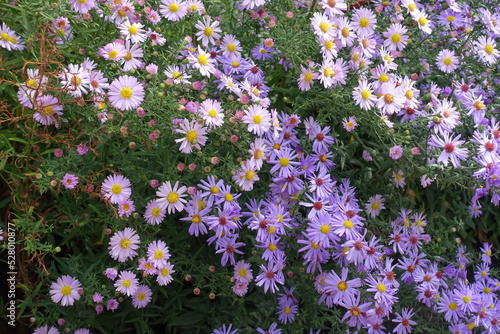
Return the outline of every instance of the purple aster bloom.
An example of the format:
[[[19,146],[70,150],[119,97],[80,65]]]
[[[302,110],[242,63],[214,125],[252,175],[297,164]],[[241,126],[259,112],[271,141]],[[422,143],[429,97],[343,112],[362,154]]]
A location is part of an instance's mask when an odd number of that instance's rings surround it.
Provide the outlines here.
[[[403,150],[401,146],[399,145],[395,145],[397,146],[392,147],[389,152],[389,156],[394,160],[398,160],[403,154]]]
[[[232,324],[229,324],[226,328],[226,326],[224,323],[223,326],[221,328],[217,329],[216,329],[211,333],[214,334],[236,334],[238,333],[238,329],[236,329],[232,330]]]
[[[65,174],[62,180],[62,182],[63,186],[67,189],[73,189],[77,186],[78,182],[78,177],[73,174]]]
[[[328,145],[330,145],[334,143],[334,139],[331,135],[326,135],[330,132],[330,128],[331,127],[327,126],[322,129],[318,127],[312,130],[311,136],[313,136],[314,140],[312,148],[315,153],[326,153],[328,150]]]
[[[277,160],[272,160],[268,163],[275,165],[271,169],[270,173],[273,174],[278,171],[279,177],[288,177],[294,174],[295,166],[300,165],[300,162],[296,161],[297,155],[292,149],[288,148],[282,148],[277,154]]]
[[[255,47],[251,50],[251,56],[257,60],[265,60],[263,61],[269,60],[273,58],[273,54],[276,50],[274,48],[270,47],[266,47],[266,46],[262,44]]]
[[[453,319],[453,322],[459,322],[459,319],[463,317],[464,313],[458,308],[458,306],[454,300],[454,296],[448,292],[441,292],[441,296],[437,301],[437,313],[445,313],[445,320],[449,322]]]
[[[256,329],[259,334],[282,334],[282,331],[283,330],[275,328],[279,325],[276,323],[272,323],[268,330],[267,331],[260,328],[260,327]]]
[[[109,299],[106,306],[107,310],[109,310],[113,311],[117,309],[119,305],[119,302],[115,299]]]
[[[207,225],[209,226],[209,230],[214,230],[217,237],[222,237],[222,236],[233,232],[240,227],[233,219],[237,216],[234,214],[234,210],[221,210],[217,208],[218,212],[218,216],[207,216],[206,219]]]
[[[492,252],[491,247],[493,246],[488,243],[486,241],[484,244],[483,242],[483,247],[480,248],[481,252],[481,260],[484,264],[489,265],[491,264],[491,258]]]
[[[415,321],[411,320],[411,318],[414,314],[413,309],[403,308],[402,311],[401,315],[398,313],[396,313],[396,319],[393,319],[392,321],[399,324],[396,327],[393,332],[399,334],[404,334],[413,332],[412,331],[412,327],[410,326],[417,325]]]
[[[362,282],[360,278],[356,278],[351,280],[346,280],[349,272],[348,268],[343,267],[341,275],[339,277],[335,271],[331,271],[326,278],[324,288],[325,292],[332,294],[333,298],[333,302],[338,305],[340,304],[344,305],[349,304],[356,300],[357,297],[359,302],[360,291],[355,289],[362,286]]]
[[[333,228],[330,215],[325,214],[320,214],[322,215],[315,216],[311,218],[307,228],[307,237],[311,242],[316,243],[325,248],[331,247],[331,243],[336,244],[340,239],[333,232]]]
[[[334,206],[330,205],[330,201],[326,198],[321,198],[316,192],[312,196],[306,192],[305,195],[309,200],[311,202],[299,202],[299,205],[311,208],[308,214],[307,218],[311,220],[314,217],[318,217],[321,215],[327,215],[334,210]]]
[[[343,317],[341,321],[343,322],[347,319],[346,323],[351,327],[355,327],[359,329],[363,326],[367,325],[366,313],[370,308],[371,302],[360,304],[360,298],[358,294],[358,297],[354,299],[349,299],[346,303],[341,306],[343,306],[348,309],[348,310]]]
[[[256,278],[256,286],[264,286],[264,293],[267,293],[269,289],[271,293],[276,293],[279,289],[277,285],[278,284],[284,285],[284,277],[283,273],[281,269],[283,264],[279,262],[274,263],[270,261],[267,266],[261,265],[260,268],[262,271]]]
[[[466,160],[467,158],[468,150],[464,148],[459,148],[458,146],[466,142],[463,140],[459,140],[461,136],[459,135],[452,139],[449,133],[443,134],[443,139],[435,135],[431,136],[429,141],[429,145],[435,147],[442,148],[443,150],[437,161],[438,162],[442,162],[446,166],[448,165],[448,161],[450,158],[455,169],[460,167],[459,160]]]
[[[286,300],[281,300],[278,305],[278,312],[275,314],[279,315],[278,320],[285,325],[294,321],[295,315],[298,311],[298,306],[293,303],[292,301],[285,299]]]
[[[321,198],[326,198],[332,193],[334,188],[336,184],[336,181],[331,179],[330,175],[323,169],[315,175],[309,178],[309,185],[310,183],[309,190],[310,192],[317,193]]]
[[[239,242],[235,242],[237,237],[225,237],[217,240],[216,248],[220,248],[216,252],[216,254],[223,253],[221,260],[221,266],[225,266],[229,259],[230,265],[235,265],[234,254],[244,254],[236,248],[240,247],[245,246],[245,243]]]
[[[458,286],[453,292],[453,299],[456,304],[460,310],[466,314],[471,314],[479,311],[480,302],[480,298],[471,287],[466,285],[463,281],[460,281]]]

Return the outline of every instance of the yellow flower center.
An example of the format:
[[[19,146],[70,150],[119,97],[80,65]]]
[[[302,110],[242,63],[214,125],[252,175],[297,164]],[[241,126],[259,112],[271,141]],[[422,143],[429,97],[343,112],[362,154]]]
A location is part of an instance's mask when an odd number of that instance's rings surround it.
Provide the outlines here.
[[[377,202],[373,202],[371,206],[372,210],[377,210],[380,206],[381,205]]]
[[[415,10],[416,9],[416,5],[412,3],[413,4],[409,4],[408,7],[409,11],[411,12]]]
[[[271,243],[268,247],[269,250],[273,252],[277,249],[277,245]]]
[[[485,287],[483,290],[483,292],[487,293],[487,294],[491,293],[491,289],[489,287]]]
[[[161,275],[165,277],[165,276],[169,275],[169,271],[168,268],[164,268],[160,270]]]
[[[341,29],[341,33],[344,38],[347,38],[349,36],[350,32],[348,28],[345,27]]]
[[[126,238],[123,238],[120,242],[120,246],[122,249],[126,249],[130,246],[131,242],[130,239]]]
[[[227,46],[227,50],[232,53],[236,50],[236,45],[232,43],[229,43]]]
[[[240,63],[236,61],[233,61],[231,64],[232,67],[234,68],[238,68],[240,67]]]
[[[217,111],[213,109],[211,109],[208,111],[208,115],[213,118],[215,118],[217,115]]]
[[[381,76],[380,74],[379,80],[380,82],[384,82],[384,83],[388,81],[389,80],[389,76],[386,74],[382,74]]]
[[[61,289],[60,291],[63,296],[67,296],[71,294],[72,290],[72,288],[70,286],[66,285],[64,285]]]
[[[114,184],[111,188],[111,192],[116,195],[118,195],[122,192],[122,188],[121,185],[117,184]]]
[[[115,59],[117,57],[118,53],[119,52],[115,50],[111,50],[113,51],[110,51],[108,55],[110,59]]]
[[[335,44],[331,41],[327,40],[324,45],[325,47],[325,49],[330,50],[332,50],[334,45]]]
[[[144,300],[146,298],[146,294],[141,292],[141,293],[138,294],[136,298],[140,301]]]
[[[272,226],[270,226],[268,230],[269,235],[270,234],[274,234],[276,230],[276,228]]]
[[[369,22],[368,18],[361,18],[359,21],[359,23],[360,27],[364,28],[368,27],[369,23]]]
[[[189,130],[188,132],[187,130],[186,137],[187,141],[191,143],[192,142],[195,140],[196,140],[197,136],[197,132],[194,130]]]
[[[488,44],[488,46],[487,44],[484,48],[484,50],[488,55],[493,53],[494,49],[493,46]]]
[[[386,104],[390,104],[394,102],[394,96],[392,94],[388,93],[384,95],[384,100]]]
[[[354,226],[353,222],[349,220],[345,220],[343,224],[345,228],[352,229]]]
[[[329,225],[322,225],[320,228],[320,232],[324,234],[328,234],[329,233],[331,229]]]
[[[361,98],[364,100],[368,100],[371,96],[371,92],[368,90],[366,89],[361,91]]]
[[[84,4],[88,1],[86,0],[78,0],[78,3],[83,4]]]
[[[208,64],[208,57],[204,55],[201,54],[197,56],[198,63],[203,66],[209,65]]]
[[[326,67],[325,69],[324,67],[323,73],[325,77],[330,77],[331,75],[332,69],[330,67]]]
[[[290,306],[289,308],[288,306],[284,308],[284,312],[285,314],[289,314],[291,311]]]
[[[307,82],[311,82],[313,78],[313,73],[310,71],[309,71],[305,73],[304,77],[304,81]]]
[[[449,22],[453,22],[455,19],[455,17],[451,15],[450,14],[447,18],[448,23]]]
[[[392,35],[391,40],[394,44],[396,44],[400,42],[401,40],[401,35],[397,33],[396,33]]]
[[[132,25],[130,27],[129,25],[128,31],[130,34],[135,35],[138,33],[138,28],[136,26]]]
[[[129,204],[123,204],[122,207],[123,211],[127,212],[127,210],[128,212],[130,208]]]
[[[324,33],[326,33],[329,29],[329,24],[325,22],[321,22],[319,25],[320,30]]]
[[[80,78],[77,76],[73,76],[70,81],[71,81],[72,85],[77,86],[79,86],[81,83],[81,78]]]
[[[163,258],[163,254],[162,250],[158,249],[154,252],[154,258],[157,260],[159,260]]]
[[[279,164],[283,167],[285,167],[289,165],[289,159],[285,157],[281,158],[280,157]]]
[[[229,202],[232,202],[234,199],[232,195],[233,194],[227,193],[224,195],[224,199]]]
[[[337,284],[337,288],[341,291],[345,291],[347,288],[348,287],[346,282],[342,281]]]
[[[174,3],[169,6],[169,11],[174,13],[178,11],[179,9],[179,5],[178,5]]]
[[[9,37],[11,37],[6,33],[1,33],[0,36],[2,40],[6,42],[9,41]]]
[[[122,284],[123,287],[127,288],[131,286],[131,281],[127,279],[125,279]]]
[[[129,52],[128,51],[124,57],[125,62],[126,61],[130,61],[132,58],[132,54]]]
[[[11,42],[13,44],[17,44],[17,39],[16,39],[13,37],[9,37],[9,42]]]
[[[256,124],[260,124],[262,121],[263,120],[261,115],[254,115],[253,118],[253,122]]]
[[[219,193],[219,191],[218,187],[214,186],[210,188],[210,190],[211,194],[215,194]]]
[[[420,19],[419,17],[418,23],[422,26],[423,26],[427,25],[428,21],[425,17],[421,17]]]
[[[253,180],[255,175],[254,171],[250,170],[248,170],[245,175],[245,179],[249,181]]]
[[[133,96],[133,92],[131,88],[127,87],[124,87],[120,92],[120,97],[124,99],[129,99]]]
[[[45,106],[43,109],[43,113],[48,116],[52,115],[53,114],[53,110],[54,111],[52,106]]]
[[[161,210],[157,207],[156,207],[152,209],[151,214],[152,216],[157,217],[160,215]]]
[[[192,223],[193,223],[197,224],[201,222],[201,217],[198,215],[193,215],[191,219]]]
[[[210,27],[206,27],[204,30],[204,35],[207,36],[211,36],[213,33],[213,29]]]
[[[462,299],[465,303],[469,303],[471,302],[471,298],[467,296],[463,296]]]
[[[397,181],[401,181],[401,180],[403,177],[400,173],[396,173],[395,177]]]
[[[179,197],[179,195],[175,192],[170,192],[167,196],[167,201],[170,203],[176,203],[178,201]]]
[[[457,310],[458,306],[455,302],[451,302],[448,304],[448,308],[453,311]]]
[[[405,97],[409,100],[411,100],[414,96],[414,94],[412,90],[407,90],[405,94]]]
[[[386,286],[384,284],[380,283],[377,286],[377,290],[382,293],[386,292]]]
[[[239,270],[239,273],[240,277],[245,277],[247,276],[247,272],[246,269],[242,268]]]
[[[475,328],[475,324],[476,323],[472,322],[467,324],[467,328],[471,330]]]
[[[452,59],[449,57],[447,57],[443,59],[443,61],[444,65],[445,65],[449,66],[452,62]]]
[[[486,250],[485,253],[485,255],[489,257],[490,255],[491,257],[491,250]]]

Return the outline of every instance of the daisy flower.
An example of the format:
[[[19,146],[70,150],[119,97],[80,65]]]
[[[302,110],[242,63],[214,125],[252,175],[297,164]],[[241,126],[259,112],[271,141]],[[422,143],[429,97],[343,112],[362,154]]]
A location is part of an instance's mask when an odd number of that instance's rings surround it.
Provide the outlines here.
[[[442,162],[446,167],[448,164],[448,160],[451,159],[452,164],[455,168],[459,168],[460,164],[459,160],[466,160],[468,155],[468,150],[465,148],[459,148],[458,146],[463,144],[466,142],[464,140],[460,140],[461,134],[457,135],[453,140],[450,133],[444,133],[442,138],[435,135],[431,136],[431,137],[428,143],[431,146],[444,149],[443,150],[437,160],[437,162]]]
[[[183,84],[188,84],[191,82],[187,79],[189,79],[192,77],[190,75],[186,74],[184,69],[178,66],[174,65],[170,66],[167,66],[166,70],[164,72],[168,79],[169,78],[173,79],[173,83],[176,84],[185,83]]]
[[[224,36],[221,44],[220,48],[223,52],[223,56],[227,57],[233,55],[240,55],[240,53],[243,49],[240,45],[240,43],[236,38],[234,35],[229,34]]]
[[[146,31],[142,28],[145,27],[141,24],[136,22],[132,23],[131,21],[127,20],[125,20],[122,24],[118,26],[119,31],[120,29],[120,34],[127,40],[131,40],[131,42],[135,44],[144,42],[146,39]]]
[[[49,329],[48,325],[44,325],[46,326],[39,327],[34,330],[33,334],[60,334],[60,332],[53,326],[52,325]]]
[[[80,97],[84,94],[87,94],[90,82],[90,77],[89,72],[85,70],[79,65],[73,64],[69,64],[67,69],[63,69],[63,72],[59,76],[61,80],[61,86],[71,95],[76,98]]]
[[[234,272],[233,276],[236,280],[243,281],[249,283],[252,281],[253,277],[253,272],[249,263],[244,262],[244,260],[239,260],[234,267]]]
[[[401,315],[398,313],[396,313],[396,319],[391,320],[394,322],[399,324],[394,328],[393,333],[401,334],[405,334],[413,332],[412,331],[412,326],[416,325],[416,321],[410,320],[414,313],[412,309],[404,308],[403,307]]]
[[[397,188],[402,188],[406,185],[404,176],[404,172],[400,170],[396,171],[393,171],[393,180]]]
[[[119,305],[119,302],[115,299],[109,299],[106,305],[106,309],[109,310],[113,311],[117,309]]]
[[[323,0],[318,4],[321,5],[325,12],[328,16],[334,18],[332,17],[342,16],[347,9],[347,4],[343,1],[345,0]]]
[[[292,300],[282,299],[278,304],[278,312],[275,314],[279,315],[278,320],[285,325],[288,323],[292,323],[295,319],[295,315],[298,311],[298,306],[291,301]]]
[[[150,224],[151,225],[156,225],[160,224],[163,220],[166,214],[166,210],[165,209],[161,209],[159,204],[156,202],[158,201],[153,199],[149,201],[146,207],[146,210],[144,214],[144,219],[146,219],[146,223]]]
[[[249,161],[248,162],[249,167],[256,168],[254,169],[259,170],[262,168],[263,162],[268,151],[268,148],[263,138],[256,138],[254,142],[250,144],[250,150],[248,150],[248,153],[250,153],[251,157]]]
[[[181,143],[179,150],[183,153],[191,153],[194,147],[199,150],[201,149],[201,145],[205,145],[207,140],[206,133],[206,128],[200,125],[196,120],[192,120],[191,122],[187,119],[183,119],[182,123],[178,124],[180,128],[174,130],[177,133],[185,134],[183,138],[175,139],[175,143]]]
[[[92,8],[96,7],[96,5],[95,0],[69,0],[70,6],[71,4],[71,9],[77,12],[77,13],[84,14],[89,12]]]
[[[318,37],[322,37],[326,39],[332,39],[335,35],[334,25],[332,21],[324,14],[317,12],[316,11],[311,19],[311,26],[314,32]]]
[[[210,75],[215,73],[215,59],[212,58],[209,53],[202,50],[200,46],[198,46],[198,51],[195,57],[191,51],[187,58],[192,66],[200,71],[200,74],[204,76],[210,77]]]
[[[114,80],[110,85],[108,94],[111,105],[116,108],[122,111],[127,110],[131,110],[139,107],[144,99],[144,87],[135,77],[124,75]]]
[[[401,146],[399,145],[395,145],[397,146],[392,147],[389,152],[389,156],[394,160],[398,160],[403,154],[403,150]]]
[[[436,64],[440,70],[446,73],[451,73],[456,69],[457,69],[459,62],[458,58],[455,56],[454,51],[446,50],[446,49],[440,51],[436,59]]]
[[[81,296],[79,292],[82,288],[79,280],[67,275],[63,275],[57,279],[57,281],[51,284],[51,290],[48,292],[51,294],[51,298],[54,303],[58,303],[60,302],[62,306],[72,306],[75,300],[79,300]]]
[[[151,300],[152,295],[152,291],[148,286],[144,285],[138,285],[138,286],[135,292],[132,296],[132,303],[134,307],[138,309],[143,308],[147,306]]]
[[[118,215],[121,217],[126,216],[124,217],[129,217],[135,209],[134,203],[132,200],[128,199],[124,201],[118,203]]]
[[[139,249],[140,239],[135,230],[131,228],[127,227],[122,231],[116,232],[110,239],[109,245],[108,249],[110,250],[110,256],[114,259],[120,262],[124,262],[130,259],[133,259],[138,253],[134,250]]]
[[[63,186],[67,189],[74,189],[78,183],[78,177],[73,174],[65,174],[62,180],[62,182]]]
[[[260,137],[261,136],[270,129],[271,125],[271,115],[268,110],[263,108],[259,105],[252,105],[244,111],[245,114],[242,119],[243,123],[248,124],[248,131],[253,133]]]
[[[377,194],[377,195],[370,197],[368,201],[365,206],[366,211],[370,214],[371,217],[375,217],[378,216],[381,210],[385,209],[385,208],[384,204],[385,200],[381,195]]]
[[[172,274],[176,271],[172,268],[174,267],[171,263],[167,262],[167,264],[163,267],[158,268],[157,281],[159,285],[163,286],[167,285],[173,281],[173,279]]]
[[[204,47],[208,47],[209,44],[215,44],[215,40],[219,39],[220,37],[221,30],[218,26],[220,21],[215,21],[211,23],[211,19],[210,16],[204,16],[203,21],[198,21],[195,27],[199,30],[196,34],[198,42],[201,40],[201,42]]]
[[[159,15],[155,10],[151,9],[150,10],[147,14],[147,19],[153,24],[158,24],[161,20]]]
[[[253,166],[252,166],[248,163],[241,165],[241,169],[233,176],[233,179],[243,191],[251,191],[253,188],[254,183],[260,179],[255,171]]]
[[[106,59],[116,61],[120,61],[124,58],[127,53],[123,44],[121,43],[115,42],[111,42],[113,43],[109,43],[103,47],[98,49],[97,54]]]
[[[139,283],[138,279],[136,278],[136,274],[135,274],[131,271],[122,271],[119,275],[117,280],[115,281],[114,286],[118,292],[119,292],[128,296],[132,296],[136,291],[138,287]]]
[[[101,190],[104,196],[104,198],[110,200],[112,204],[117,204],[126,200],[130,198],[131,194],[130,181],[122,175],[109,175],[104,181],[101,186]]]
[[[397,86],[397,82],[388,82],[390,83],[383,84],[380,88],[379,97],[377,101],[377,107],[382,113],[387,115],[391,115],[400,111],[403,107],[405,101],[405,97],[402,93],[401,86]]]
[[[177,0],[162,0],[159,8],[161,15],[170,21],[174,22],[178,21],[188,14],[188,8],[185,2]]]
[[[299,89],[303,91],[307,91],[310,90],[310,87],[314,80],[318,79],[319,75],[319,74],[312,71],[311,69],[301,66],[301,74],[297,80]]]
[[[364,8],[361,8],[356,10],[352,18],[352,25],[358,34],[363,34],[366,36],[373,34],[376,27],[376,17],[372,10]]]
[[[4,23],[0,26],[0,46],[1,46],[9,51],[14,50],[18,51],[22,51],[24,48],[24,46],[19,36],[17,36],[15,32],[11,29]]]
[[[184,205],[187,201],[183,198],[188,194],[185,194],[187,187],[183,186],[179,187],[179,183],[177,180],[172,188],[171,181],[165,181],[158,189],[156,193],[157,196],[160,197],[157,202],[161,209],[166,209],[169,214],[177,211],[180,212],[184,209]]]
[[[151,30],[149,27],[147,31],[146,30],[146,35],[151,41],[151,45],[153,46],[158,45],[162,46],[165,44],[166,40],[166,38],[164,38],[162,34],[156,32]]]
[[[356,118],[355,116],[351,116],[347,119],[348,118],[344,118],[342,124],[345,130],[349,132],[353,131],[355,129],[357,125]]]
[[[162,268],[167,265],[167,261],[171,256],[168,248],[164,242],[160,240],[152,241],[148,246],[147,252],[148,256],[148,261],[150,261],[154,264],[156,268]]]
[[[199,0],[188,0],[186,1],[186,5],[188,8],[188,13],[197,13],[198,15],[202,15],[204,10],[205,10],[204,4]]]
[[[206,125],[210,128],[211,127],[217,127],[221,126],[224,122],[224,114],[220,102],[210,99],[206,99],[208,100],[203,101],[200,106],[198,110],[200,117],[204,120]]]
[[[363,110],[368,110],[374,107],[377,100],[377,97],[373,93],[372,83],[370,83],[365,79],[361,79],[358,86],[354,88],[353,93],[353,97],[355,104],[360,106]]]
[[[123,64],[123,71],[129,71],[132,69],[136,69],[141,68],[145,65],[141,59],[144,55],[143,51],[140,47],[140,45],[135,43],[131,44],[130,40],[127,40],[125,44],[125,55],[121,61]]]
[[[425,12],[421,11],[420,11],[415,15],[414,19],[417,21],[419,29],[423,31],[423,32],[427,34],[431,34],[432,30],[431,26],[431,22],[429,21],[428,16]]]
[[[489,37],[484,36],[480,36],[475,43],[475,51],[479,56],[480,60],[486,63],[491,65],[496,63],[497,59],[500,55],[500,52],[496,48],[496,44],[495,40]]]
[[[409,37],[405,34],[409,31],[399,23],[393,23],[383,35],[386,39],[383,44],[390,51],[402,51],[405,47],[407,43]]]
[[[42,95],[37,98],[36,105],[36,111],[33,115],[33,118],[40,123],[44,125],[50,125],[57,122],[55,117],[62,115],[63,106],[59,102],[57,98],[50,95]]]
[[[256,286],[263,286],[264,292],[265,294],[270,290],[271,293],[274,293],[279,290],[277,284],[284,285],[284,277],[283,273],[281,269],[283,265],[280,263],[273,263],[272,261],[268,263],[267,267],[263,265],[259,265],[262,272],[256,277]]]

